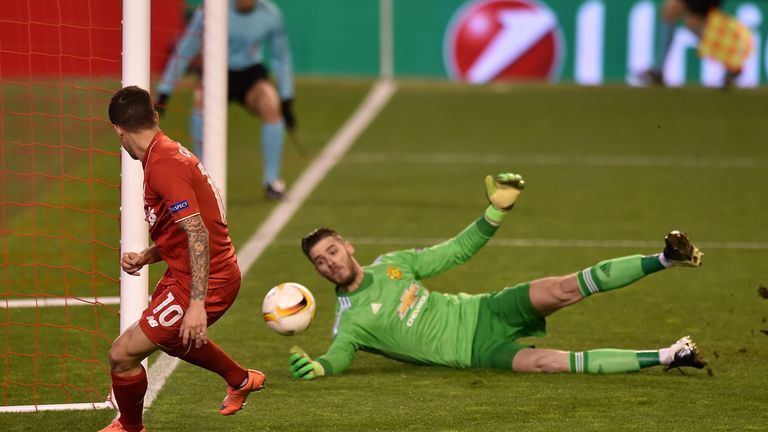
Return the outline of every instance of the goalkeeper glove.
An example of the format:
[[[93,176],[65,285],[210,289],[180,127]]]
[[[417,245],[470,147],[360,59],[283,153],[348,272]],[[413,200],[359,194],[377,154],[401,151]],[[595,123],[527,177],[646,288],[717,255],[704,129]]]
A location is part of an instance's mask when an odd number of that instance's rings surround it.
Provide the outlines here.
[[[293,346],[290,351],[291,353],[289,360],[291,374],[294,378],[298,378],[306,380],[311,380],[317,377],[325,376],[325,372],[323,367],[320,363],[313,361],[309,355],[297,346]]]
[[[510,173],[502,173],[493,177],[489,175],[485,178],[486,195],[491,205],[488,208],[485,213],[486,220],[497,226],[501,221],[506,213],[513,208],[517,198],[524,188],[525,183],[521,175]]]
[[[160,116],[164,115],[167,104],[170,98],[170,95],[165,93],[159,93],[157,98],[154,104],[154,109]]]
[[[288,98],[281,101],[281,111],[286,128],[289,132],[293,132],[296,127],[296,120],[295,115],[293,109],[293,98]]]

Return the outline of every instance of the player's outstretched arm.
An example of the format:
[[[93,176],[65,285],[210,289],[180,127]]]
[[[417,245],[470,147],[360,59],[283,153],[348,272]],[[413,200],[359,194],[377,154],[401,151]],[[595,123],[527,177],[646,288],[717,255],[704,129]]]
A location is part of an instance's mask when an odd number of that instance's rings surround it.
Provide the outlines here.
[[[294,378],[307,380],[311,380],[325,375],[325,371],[322,365],[314,360],[303,350],[297,346],[293,346],[290,351],[291,355],[289,358],[289,362],[291,374]]]
[[[488,175],[485,179],[485,183],[486,195],[491,205],[487,209],[485,213],[485,217],[488,222],[494,225],[499,225],[508,211],[512,209],[518,197],[524,188],[525,182],[521,175],[512,173],[499,173],[495,177]]]
[[[154,102],[154,106],[159,115],[163,115],[170,97],[174,90],[179,79],[185,72],[190,63],[202,50],[203,22],[203,7],[198,7],[194,12],[181,38],[176,45],[173,52],[166,65],[162,76],[157,88],[157,97]]]

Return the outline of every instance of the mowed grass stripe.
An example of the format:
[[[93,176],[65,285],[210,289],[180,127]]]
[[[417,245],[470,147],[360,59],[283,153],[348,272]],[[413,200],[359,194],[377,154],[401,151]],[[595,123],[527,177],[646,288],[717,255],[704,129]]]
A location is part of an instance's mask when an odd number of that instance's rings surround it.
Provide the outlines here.
[[[735,169],[754,168],[763,168],[768,166],[768,161],[754,158],[732,157],[724,157],[720,158],[662,155],[629,155],[543,154],[486,153],[414,152],[410,153],[362,152],[348,155],[343,162],[351,164],[389,164],[393,163],[402,164],[456,164],[465,165],[469,164],[496,165],[503,163],[519,165],[563,166],[620,167],[674,167],[697,168],[731,168]]]

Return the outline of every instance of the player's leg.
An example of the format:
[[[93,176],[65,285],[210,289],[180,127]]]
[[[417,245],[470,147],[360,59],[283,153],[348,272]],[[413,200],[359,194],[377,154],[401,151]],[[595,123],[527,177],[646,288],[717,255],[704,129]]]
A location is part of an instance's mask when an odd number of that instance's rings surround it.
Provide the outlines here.
[[[685,366],[701,368],[707,363],[700,355],[694,342],[688,337],[682,338],[667,348],[650,351],[638,351],[607,349],[600,349],[583,352],[570,352],[548,349],[538,349],[518,343],[516,339],[532,336],[543,336],[547,333],[545,319],[530,301],[532,288],[531,284],[520,284],[491,294],[480,299],[475,332],[473,339],[471,365],[475,367],[503,369],[524,372],[569,372],[607,373],[633,371],[641,368],[666,364],[668,368]]]
[[[664,85],[663,75],[664,63],[673,42],[678,21],[682,18],[685,12],[685,7],[682,0],[667,0],[663,3],[660,15],[659,28],[657,35],[655,54],[653,67],[644,74],[649,83],[659,85]]]
[[[274,85],[265,77],[254,82],[250,87],[245,96],[245,105],[248,110],[258,115],[262,120],[262,127],[261,134],[264,162],[263,184],[268,198],[273,199],[281,199],[285,191],[285,186],[280,175],[285,128],[281,112],[279,95]]]
[[[120,417],[101,431],[123,431],[134,432],[143,430],[142,414],[144,397],[147,389],[147,377],[146,372],[140,362],[159,348],[149,340],[136,322],[114,341],[109,353],[109,360],[111,368],[112,384],[115,400],[120,412]]]
[[[224,415],[230,415],[241,409],[249,393],[261,390],[266,379],[265,375],[259,371],[246,369],[240,365],[216,344],[209,339],[208,343],[203,345],[199,348],[191,347],[187,353],[178,356],[182,360],[213,372],[221,376],[227,383],[228,388],[227,395],[221,405],[220,413]]]
[[[191,343],[185,346],[179,332],[183,314],[176,314],[169,311],[186,311],[189,303],[189,290],[188,285],[172,281],[163,287],[162,293],[153,297],[153,309],[154,314],[151,320],[145,320],[148,324],[142,322],[142,326],[151,327],[151,336],[168,354],[179,358],[187,362],[215,373],[222,377],[227,384],[227,395],[220,409],[220,414],[229,415],[241,409],[249,393],[263,389],[265,378],[264,374],[258,371],[244,368],[229,356],[224,350],[211,340],[197,348]],[[206,300],[206,310],[209,328],[219,319],[233,303],[239,291],[240,279],[238,278],[225,285],[210,285]]]
[[[512,361],[512,370],[519,372],[561,372],[584,373],[617,373],[637,371],[643,368],[662,365],[666,366],[667,370],[671,368],[688,367],[703,368],[707,363],[700,354],[696,345],[690,337],[686,336],[677,341],[669,347],[656,350],[640,351],[612,349],[598,349],[581,352],[570,352],[548,349],[524,348],[517,352]]]
[[[530,285],[530,298],[532,306],[545,317],[559,309],[577,302],[587,296],[624,287],[648,275],[673,266],[700,266],[703,253],[693,245],[684,233],[672,230],[665,238],[665,248],[662,253],[646,256],[636,255],[607,260],[601,262],[580,272],[566,276],[545,278],[533,281]]]
[[[666,0],[661,10],[660,25],[658,41],[658,47],[656,59],[656,66],[663,70],[663,65],[673,41],[675,32],[678,22],[682,19],[685,14],[685,6],[682,0]]]

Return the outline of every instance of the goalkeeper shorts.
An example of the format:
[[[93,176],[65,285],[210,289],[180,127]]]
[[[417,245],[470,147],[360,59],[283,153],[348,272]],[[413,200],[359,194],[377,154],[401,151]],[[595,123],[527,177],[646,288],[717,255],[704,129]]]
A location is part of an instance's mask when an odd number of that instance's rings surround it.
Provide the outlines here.
[[[546,321],[533,306],[530,300],[530,283],[523,283],[482,296],[480,301],[472,351],[472,367],[482,368],[511,369],[513,357],[521,350],[532,346],[518,343],[517,339],[530,336],[544,336],[546,332]]]
[[[150,305],[143,312],[139,322],[139,326],[150,341],[159,346],[163,351],[172,356],[179,357],[187,353],[194,343],[183,346],[182,338],[179,333],[184,313],[188,308],[190,300],[190,281],[183,278],[175,278],[166,274],[159,281],[153,293]],[[209,285],[205,303],[205,308],[207,316],[207,326],[211,326],[226,312],[236,299],[240,285],[240,276],[224,285]]]
[[[245,97],[252,86],[257,82],[268,79],[269,73],[267,69],[261,64],[256,64],[242,70],[228,70],[228,100],[232,101],[236,101],[245,106]]]

